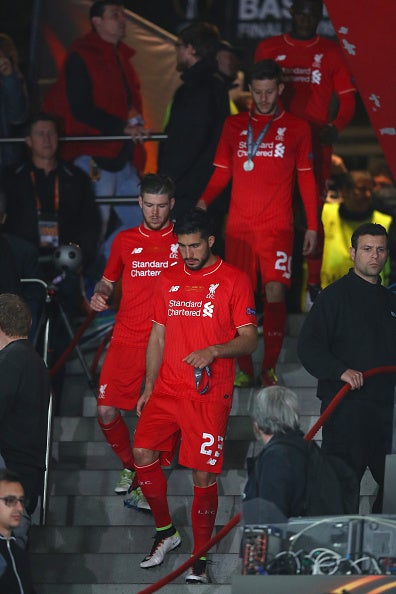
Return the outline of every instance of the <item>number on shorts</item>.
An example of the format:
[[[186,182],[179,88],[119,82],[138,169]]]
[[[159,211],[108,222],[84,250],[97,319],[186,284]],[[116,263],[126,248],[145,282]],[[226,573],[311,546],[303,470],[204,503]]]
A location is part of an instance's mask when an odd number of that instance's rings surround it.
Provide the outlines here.
[[[275,269],[283,272],[283,276],[288,279],[291,277],[291,257],[287,257],[289,256],[284,252],[278,251],[277,254],[277,259],[275,263]]]
[[[211,456],[212,454],[212,449],[207,449],[210,448],[214,443],[214,436],[210,434],[206,433],[203,433],[202,436],[205,441],[202,443],[200,453],[204,455]]]

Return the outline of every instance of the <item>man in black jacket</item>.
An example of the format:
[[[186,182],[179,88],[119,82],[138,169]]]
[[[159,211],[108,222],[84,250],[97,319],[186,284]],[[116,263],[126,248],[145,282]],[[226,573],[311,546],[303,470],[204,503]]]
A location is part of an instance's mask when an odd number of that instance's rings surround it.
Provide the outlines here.
[[[29,559],[26,551],[16,544],[16,540],[12,533],[19,525],[22,518],[24,506],[24,491],[21,483],[17,475],[5,469],[0,469],[0,591],[6,594],[34,594],[34,590],[32,582]]]
[[[318,378],[317,396],[322,401],[321,412],[325,410],[339,390],[347,383],[351,390],[338,406],[323,427],[322,449],[325,453],[339,456],[355,471],[360,482],[367,465],[380,488],[372,511],[381,512],[385,462],[385,457],[391,450],[394,389],[396,381],[394,374],[383,374],[364,379],[363,372],[377,367],[396,365],[396,295],[381,285],[380,274],[388,257],[388,236],[384,227],[373,223],[366,223],[359,226],[352,235],[350,253],[354,265],[349,273],[323,290],[319,295],[306,319],[299,337],[298,353],[302,363],[309,373]]]
[[[177,68],[181,73],[182,84],[175,93],[165,131],[168,137],[160,146],[158,169],[160,173],[170,176],[176,183],[176,199],[173,214],[175,219],[195,204],[206,186],[213,171],[213,159],[224,120],[229,114],[229,102],[227,85],[218,73],[215,57],[220,41],[218,30],[214,25],[204,22],[195,22],[181,31],[175,44],[176,50]]]

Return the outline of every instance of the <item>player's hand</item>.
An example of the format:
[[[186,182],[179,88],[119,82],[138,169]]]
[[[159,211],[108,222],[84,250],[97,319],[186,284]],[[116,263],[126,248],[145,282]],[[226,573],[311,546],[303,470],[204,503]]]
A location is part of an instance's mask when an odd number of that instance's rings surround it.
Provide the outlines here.
[[[351,369],[347,369],[341,376],[341,380],[350,385],[352,390],[359,389],[363,386],[364,382],[363,373],[359,371]]]
[[[134,143],[142,143],[146,137],[150,135],[150,130],[139,124],[135,125],[128,124],[124,129],[124,133],[130,136]]]
[[[337,141],[338,137],[338,130],[333,124],[329,123],[324,126],[320,131],[319,135],[320,141],[323,146],[331,146]]]
[[[4,76],[9,76],[11,75],[13,71],[13,67],[11,61],[6,57],[4,56],[0,58],[0,74]]]
[[[136,408],[137,416],[140,417],[142,412],[145,405],[149,399],[151,394],[151,390],[145,389],[141,396],[138,399]]]
[[[203,200],[199,199],[196,204],[196,207],[199,208],[200,208],[205,211],[207,210],[207,206],[205,202]]]
[[[206,366],[211,364],[215,358],[215,355],[213,347],[207,347],[207,348],[193,352],[183,359],[183,362],[185,362],[189,365],[202,369]]]
[[[302,254],[305,256],[313,254],[315,252],[317,244],[317,232],[312,230],[307,230],[305,233]]]
[[[95,311],[100,312],[109,309],[109,305],[107,304],[108,298],[108,296],[98,292],[95,292],[91,298],[90,303],[91,308]]]

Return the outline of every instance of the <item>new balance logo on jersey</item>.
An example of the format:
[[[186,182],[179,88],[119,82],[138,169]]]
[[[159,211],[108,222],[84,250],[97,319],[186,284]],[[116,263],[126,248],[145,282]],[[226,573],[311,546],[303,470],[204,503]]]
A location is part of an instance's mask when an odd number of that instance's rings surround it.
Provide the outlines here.
[[[178,258],[178,243],[174,244],[171,244],[170,249],[171,250],[169,258],[172,259]]]
[[[286,127],[281,127],[277,129],[277,133],[276,138],[277,141],[284,141],[285,131],[286,133]]]
[[[313,69],[320,69],[322,64],[323,54],[316,54],[314,57],[313,66],[312,64]]]
[[[202,317],[208,317],[212,318],[213,317],[214,305],[210,302],[208,302],[203,305],[203,313]]]
[[[131,253],[134,254],[138,254],[142,252],[143,250],[143,248],[141,247],[137,247],[136,249],[135,247]]]
[[[287,56],[284,54],[280,54],[282,55],[278,55],[275,59],[276,62],[280,62],[285,60]]]
[[[209,292],[206,296],[206,298],[213,299],[215,298],[215,292],[218,287],[219,287],[219,283],[215,284],[211,284],[209,287]]]
[[[283,143],[277,143],[275,146],[274,157],[283,158],[285,153],[285,147]]]
[[[169,290],[169,292],[177,292],[179,290],[180,286],[172,286]]]
[[[99,390],[98,399],[103,399],[105,398],[105,394],[107,386],[107,384],[103,384],[99,386]]]

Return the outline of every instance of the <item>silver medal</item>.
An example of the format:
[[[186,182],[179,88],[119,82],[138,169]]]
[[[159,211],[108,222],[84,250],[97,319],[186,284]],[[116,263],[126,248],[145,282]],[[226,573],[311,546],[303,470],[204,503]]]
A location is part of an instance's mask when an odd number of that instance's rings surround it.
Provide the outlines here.
[[[254,168],[254,163],[252,159],[247,159],[243,164],[243,169],[247,172],[249,172],[253,170]]]

